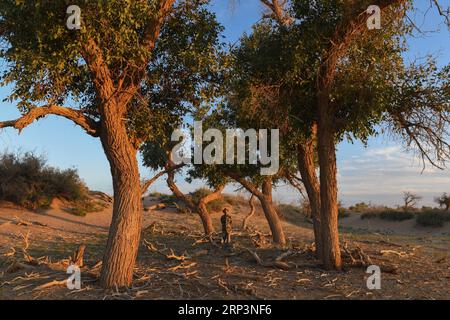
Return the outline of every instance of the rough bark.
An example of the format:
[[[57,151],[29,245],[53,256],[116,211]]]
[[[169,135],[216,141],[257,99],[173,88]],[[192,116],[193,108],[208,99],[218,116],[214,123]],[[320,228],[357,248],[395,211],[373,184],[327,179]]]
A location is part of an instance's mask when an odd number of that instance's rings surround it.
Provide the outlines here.
[[[332,113],[328,106],[328,91],[318,93],[318,98],[319,116],[318,139],[318,148],[320,171],[320,201],[321,208],[320,213],[322,241],[322,258],[323,264],[326,269],[335,269],[340,270],[342,265],[339,241],[338,226],[337,171],[334,127],[333,122],[334,118]]]
[[[104,110],[102,117],[103,122],[101,141],[110,166],[112,176],[114,193],[113,215],[106,250],[104,256],[100,281],[102,286],[106,288],[116,287],[127,287],[132,284],[133,272],[138,250],[140,238],[142,205],[141,196],[141,190],[137,159],[137,150],[129,140],[124,122],[117,114],[113,106],[107,106]]]
[[[303,144],[298,147],[298,167],[309,201],[313,223],[314,234],[315,238],[316,254],[317,258],[322,259],[322,249],[320,209],[320,184],[316,172],[314,139],[310,138]],[[316,134],[314,131],[314,138]]]

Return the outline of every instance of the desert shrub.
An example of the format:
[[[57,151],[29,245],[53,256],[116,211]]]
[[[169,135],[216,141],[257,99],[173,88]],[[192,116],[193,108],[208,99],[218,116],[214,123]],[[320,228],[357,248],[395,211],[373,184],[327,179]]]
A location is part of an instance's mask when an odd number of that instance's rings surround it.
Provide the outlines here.
[[[281,217],[283,217],[287,219],[292,218],[296,218],[302,215],[303,215],[302,209],[300,207],[290,204],[279,204],[278,207],[278,211]]]
[[[338,219],[341,219],[346,218],[351,216],[351,210],[344,208],[340,207],[342,208],[339,208],[338,213]]]
[[[77,201],[71,203],[72,207],[68,208],[66,211],[71,214],[78,216],[84,217],[85,216],[89,213],[97,212],[100,211],[105,208],[105,204],[91,200],[87,199],[79,201]]]
[[[373,207],[369,204],[364,203],[366,202],[361,202],[349,207],[348,210],[352,212],[366,212],[368,211]]]
[[[0,156],[0,200],[7,201],[32,210],[48,207],[53,199],[58,197],[70,201],[78,201],[86,198],[88,194],[88,189],[78,176],[77,171],[73,169],[61,170],[48,166],[45,159],[30,153],[19,154],[9,153],[5,153]]]
[[[450,221],[450,213],[447,211],[445,211],[434,209],[430,210],[427,210],[422,212],[417,215],[416,222],[419,225],[425,227],[443,227],[445,223]]]
[[[372,211],[366,212],[361,215],[361,219],[371,219],[378,218],[383,220],[394,221],[403,221],[412,219],[415,217],[415,213],[411,211],[393,210],[384,210],[382,211]]]
[[[234,195],[224,194],[223,197],[224,201],[231,206],[235,207],[236,206],[248,206],[249,196],[247,197],[242,196],[244,195],[237,194],[239,195]],[[256,200],[255,203],[257,202]]]
[[[175,195],[171,194],[173,195],[164,194],[160,194],[157,197],[161,203],[168,204],[173,204],[173,203],[178,201],[178,200]]]

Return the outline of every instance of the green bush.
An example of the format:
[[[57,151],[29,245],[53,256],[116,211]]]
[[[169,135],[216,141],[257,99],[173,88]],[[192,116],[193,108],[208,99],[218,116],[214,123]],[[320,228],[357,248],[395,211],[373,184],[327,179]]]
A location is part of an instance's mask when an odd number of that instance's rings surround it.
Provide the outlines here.
[[[430,210],[428,210],[420,213],[417,215],[416,222],[419,225],[425,227],[443,227],[445,223],[450,221],[450,212],[434,209]]]
[[[412,219],[415,217],[415,213],[410,211],[392,210],[386,210],[384,211],[374,211],[366,212],[361,215],[361,219],[371,219],[378,218],[383,220],[394,221],[403,221]]]
[[[61,170],[48,166],[45,159],[30,153],[19,154],[5,153],[0,156],[0,200],[7,201],[32,210],[48,207],[53,199],[58,197],[70,201],[79,201],[87,198],[88,194],[88,189],[78,176],[77,171],[73,169]]]

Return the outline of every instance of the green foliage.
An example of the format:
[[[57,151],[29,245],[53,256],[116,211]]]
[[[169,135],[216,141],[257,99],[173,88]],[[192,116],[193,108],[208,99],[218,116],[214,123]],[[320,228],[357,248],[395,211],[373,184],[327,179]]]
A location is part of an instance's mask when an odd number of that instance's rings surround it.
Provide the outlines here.
[[[414,218],[416,213],[415,212],[399,210],[395,210],[391,209],[391,210],[376,211],[372,211],[366,212],[361,215],[361,219],[365,220],[366,219],[373,219],[378,218],[383,220],[394,221],[401,221],[410,220]]]
[[[421,226],[426,227],[431,227],[435,228],[439,227],[443,227],[445,223],[450,221],[450,213],[446,211],[438,210],[428,210],[418,214],[416,219],[416,223]]]
[[[77,171],[72,169],[62,170],[47,166],[44,158],[28,153],[21,155],[9,153],[5,153],[0,156],[0,200],[8,201],[32,210],[48,207],[54,198],[60,198],[72,201],[80,201],[86,198],[88,194],[88,190],[85,185],[78,176]]]
[[[0,2],[0,20],[1,38],[4,43],[0,52],[0,56],[7,66],[1,77],[2,85],[11,85],[12,92],[7,99],[17,102],[21,111],[26,112],[32,108],[46,103],[61,104],[73,104],[95,120],[101,119],[99,105],[105,103],[98,86],[94,83],[86,50],[94,42],[99,49],[103,59],[110,72],[113,83],[116,88],[121,82],[121,76],[137,68],[148,71],[143,76],[138,92],[127,109],[126,121],[130,136],[154,141],[181,123],[181,119],[189,108],[196,108],[212,99],[219,87],[221,66],[225,65],[219,35],[222,30],[214,15],[207,10],[209,0],[179,0],[163,25],[154,49],[150,51],[144,37],[152,33],[157,13],[157,0],[140,1],[118,0],[102,0],[98,1],[80,0],[75,3],[81,8],[82,20],[81,30],[70,30],[66,29],[67,7],[74,3],[70,1],[24,0],[6,0]]]
[[[368,211],[371,207],[371,205],[369,204],[364,203],[366,202],[361,202],[349,207],[348,210],[354,212],[363,212]]]

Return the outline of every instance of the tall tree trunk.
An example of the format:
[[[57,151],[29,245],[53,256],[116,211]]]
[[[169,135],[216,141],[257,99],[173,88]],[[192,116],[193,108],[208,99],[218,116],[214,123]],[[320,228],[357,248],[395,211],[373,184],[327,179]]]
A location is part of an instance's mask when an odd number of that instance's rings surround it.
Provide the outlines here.
[[[323,90],[318,95],[319,122],[318,131],[318,148],[320,171],[320,197],[321,207],[320,214],[321,222],[322,244],[323,264],[326,269],[335,269],[340,270],[342,265],[339,241],[338,226],[338,201],[337,196],[338,192],[337,181],[337,172],[334,121],[333,111],[329,109],[329,90]]]
[[[205,235],[209,236],[213,234],[215,230],[213,224],[212,219],[208,211],[205,203],[199,203],[198,208],[198,213],[201,219]]]
[[[320,184],[316,173],[314,137],[316,137],[316,128],[314,128],[312,137],[303,144],[298,147],[298,168],[308,196],[313,221],[313,225],[317,258],[322,259],[322,237],[321,233],[320,204]]]
[[[205,235],[208,236],[214,232],[214,228],[212,220],[210,215],[206,207],[206,203],[200,204],[196,206],[193,201],[180,190],[176,184],[174,180],[175,173],[173,171],[168,173],[167,183],[170,189],[176,197],[182,201],[192,212],[198,213],[202,223]]]
[[[131,286],[133,277],[133,272],[137,256],[140,238],[142,208],[141,191],[137,158],[137,150],[129,140],[124,123],[121,118],[112,112],[108,112],[108,107],[104,113],[101,132],[101,141],[111,169],[114,193],[113,213],[107,245],[103,261],[103,265],[100,280],[102,286],[106,288]]]
[[[266,178],[262,185],[262,193],[258,197],[261,203],[263,211],[268,222],[272,233],[273,241],[278,244],[282,245],[286,245],[286,240],[285,236],[279,215],[275,205],[273,204],[272,193],[272,178]]]

